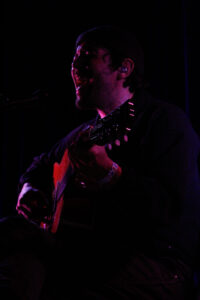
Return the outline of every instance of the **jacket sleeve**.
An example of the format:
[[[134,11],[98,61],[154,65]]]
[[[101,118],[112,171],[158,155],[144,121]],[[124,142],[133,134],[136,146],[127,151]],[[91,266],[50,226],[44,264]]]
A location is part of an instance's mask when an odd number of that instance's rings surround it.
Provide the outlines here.
[[[22,174],[19,180],[18,190],[20,192],[22,188],[25,183],[29,183],[32,187],[41,191],[46,195],[49,200],[51,197],[52,192],[53,188],[53,176],[52,178],[53,170],[53,165],[54,161],[52,157],[47,153],[42,153],[42,154],[34,158],[32,162],[25,172]]]
[[[84,124],[76,128],[65,137],[60,140],[53,146],[49,152],[43,153],[41,155],[34,157],[32,162],[26,170],[21,176],[19,180],[18,189],[20,193],[24,183],[28,183],[37,189],[41,191],[46,195],[48,199],[51,199],[53,190],[54,189],[53,176],[54,165],[56,162],[60,162],[66,149],[73,140],[75,136],[84,125]]]
[[[159,112],[152,116],[149,120],[143,135],[139,134],[141,138],[139,141],[138,150],[136,151],[137,146],[134,141],[136,133],[134,131],[130,141],[130,145],[123,154],[122,160],[116,161],[122,166],[122,174],[117,184],[100,197],[98,204],[98,225],[101,229],[105,227],[105,234],[110,227],[109,238],[116,236],[116,240],[127,240],[135,246],[140,247],[142,244],[144,249],[152,247],[157,251],[162,248],[167,249],[168,245],[175,245],[175,249],[180,249],[188,259],[193,259],[199,241],[200,225],[200,190],[199,163],[200,144],[198,137],[192,128],[187,118],[183,112],[178,110],[165,111],[159,108]]]
[[[134,144],[132,147],[133,161],[124,159],[122,163],[122,175],[116,187],[111,191],[113,200],[120,210],[121,214],[127,214],[128,221],[131,212],[133,220],[135,218],[141,225],[146,217],[152,222],[159,222],[164,224],[174,218],[181,221],[182,216],[190,218],[195,222],[199,222],[200,218],[200,192],[199,159],[200,147],[199,138],[193,129],[185,114],[177,108],[172,108],[165,110],[160,110],[156,117],[150,119],[146,132],[140,142],[140,151],[136,154],[134,151]],[[139,156],[134,158],[135,154]]]

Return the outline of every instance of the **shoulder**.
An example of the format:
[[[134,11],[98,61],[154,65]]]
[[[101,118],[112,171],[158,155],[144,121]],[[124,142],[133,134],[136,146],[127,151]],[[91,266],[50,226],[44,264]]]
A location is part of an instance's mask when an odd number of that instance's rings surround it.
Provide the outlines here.
[[[140,136],[142,133],[142,144],[147,146],[151,154],[158,157],[157,153],[164,153],[170,149],[174,149],[175,147],[179,147],[181,152],[186,151],[192,152],[198,154],[200,150],[200,139],[198,135],[194,129],[189,118],[186,114],[183,109],[173,104],[167,102],[163,100],[157,99],[147,93],[144,93],[141,101],[142,105],[140,109],[142,117],[141,117],[138,128]]]
[[[161,99],[158,99],[152,96],[147,93],[146,95],[145,93],[145,98],[147,110],[152,110],[151,118],[152,120],[152,124],[157,127],[159,126],[160,131],[163,130],[170,130],[172,134],[174,132],[180,133],[191,134],[197,137],[197,139],[199,138],[197,134],[193,128],[191,121],[189,117],[182,108],[174,104]]]
[[[73,142],[76,138],[79,132],[83,130],[90,124],[92,124],[95,120],[93,119],[83,123],[75,128],[69,132],[56,143],[54,144],[49,153],[49,157],[50,156],[54,157],[54,160],[59,161],[61,160],[63,155],[65,151]]]

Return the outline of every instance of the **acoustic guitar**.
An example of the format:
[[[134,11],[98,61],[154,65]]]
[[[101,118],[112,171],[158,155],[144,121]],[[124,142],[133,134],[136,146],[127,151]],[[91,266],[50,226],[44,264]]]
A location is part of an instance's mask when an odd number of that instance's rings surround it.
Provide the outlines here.
[[[91,129],[87,141],[86,141],[88,145],[101,145],[112,144],[114,141],[119,140],[123,137],[128,139],[128,135],[131,130],[135,114],[134,113],[134,104],[132,99],[130,99],[109,114],[103,118],[99,118],[95,125]],[[64,191],[67,186],[70,176],[73,174],[68,153],[68,149],[66,149],[60,163],[54,163],[53,170],[53,180],[54,184],[53,199],[53,206],[52,215],[48,218],[48,222],[41,222],[40,227],[46,230],[50,230],[52,233],[56,233],[60,222],[61,214],[63,209],[64,203]]]

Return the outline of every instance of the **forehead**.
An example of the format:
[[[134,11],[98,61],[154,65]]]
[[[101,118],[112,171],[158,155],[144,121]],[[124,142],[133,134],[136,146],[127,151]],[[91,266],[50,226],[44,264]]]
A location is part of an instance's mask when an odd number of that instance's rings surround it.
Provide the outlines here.
[[[82,43],[78,45],[77,45],[76,49],[76,53],[78,54],[83,53],[87,53],[88,51],[88,55],[90,52],[106,52],[104,51],[108,52],[108,48],[107,50],[106,48],[102,46],[99,46],[89,43],[84,42]]]

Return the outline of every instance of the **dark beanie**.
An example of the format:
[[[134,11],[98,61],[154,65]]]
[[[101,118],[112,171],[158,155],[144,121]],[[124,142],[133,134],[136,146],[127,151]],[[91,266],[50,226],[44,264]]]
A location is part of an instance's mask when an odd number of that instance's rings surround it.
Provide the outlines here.
[[[131,58],[134,62],[136,71],[138,75],[143,77],[144,73],[144,55],[143,50],[140,44],[135,35],[131,32],[122,29],[115,26],[99,26],[90,29],[84,32],[79,35],[76,41],[76,47],[82,43],[86,42],[92,45],[105,48],[118,55],[123,58]]]

